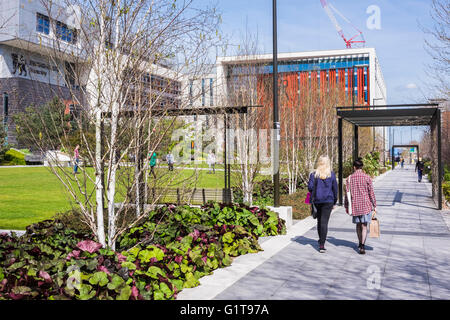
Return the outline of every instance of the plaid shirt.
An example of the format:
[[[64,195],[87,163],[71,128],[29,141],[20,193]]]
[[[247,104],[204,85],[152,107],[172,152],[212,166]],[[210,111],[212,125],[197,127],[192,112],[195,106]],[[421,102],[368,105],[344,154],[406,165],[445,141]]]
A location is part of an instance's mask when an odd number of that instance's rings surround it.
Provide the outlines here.
[[[376,206],[376,201],[373,186],[372,179],[360,169],[358,169],[351,175],[347,179],[346,185],[345,208],[348,213],[348,204],[347,193],[350,187],[352,205],[352,215],[357,216],[364,215],[370,213]]]

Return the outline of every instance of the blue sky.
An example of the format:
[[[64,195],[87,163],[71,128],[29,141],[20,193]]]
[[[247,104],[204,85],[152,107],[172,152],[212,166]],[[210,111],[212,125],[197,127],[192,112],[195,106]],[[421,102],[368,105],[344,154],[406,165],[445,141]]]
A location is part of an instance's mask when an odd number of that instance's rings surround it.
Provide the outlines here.
[[[376,49],[387,88],[388,103],[392,104],[425,102],[425,96],[430,94],[427,88],[428,77],[426,73],[427,65],[431,60],[424,47],[425,36],[419,25],[432,26],[430,14],[430,0],[329,0],[329,2],[345,16],[359,29],[363,32],[367,47],[372,47]],[[345,43],[340,37],[323,9],[319,0],[278,0],[278,52],[287,52],[338,49],[345,48]],[[222,28],[223,32],[229,35],[234,43],[242,42],[242,37],[247,27],[250,33],[258,35],[259,47],[262,53],[272,53],[272,0],[217,0],[218,8],[222,12],[223,22]],[[370,5],[376,5],[380,10],[380,29],[368,29],[367,21],[371,14],[365,13]],[[353,28],[338,17],[346,36],[351,37],[355,32]]]

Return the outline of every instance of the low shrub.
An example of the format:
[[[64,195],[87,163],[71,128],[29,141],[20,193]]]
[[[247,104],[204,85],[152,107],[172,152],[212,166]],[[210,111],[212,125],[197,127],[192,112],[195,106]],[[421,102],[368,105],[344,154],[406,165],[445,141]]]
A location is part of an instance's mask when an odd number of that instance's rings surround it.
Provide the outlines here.
[[[11,165],[9,166],[16,165],[26,165],[25,158],[25,154],[22,153],[14,149],[10,149],[5,153],[2,165]]]
[[[450,181],[445,181],[442,186],[443,188],[443,193],[446,200],[450,202]]]
[[[374,177],[380,175],[380,170],[381,166],[380,161],[380,157],[379,152],[375,151],[367,154],[364,156],[363,161],[364,166],[363,169],[364,172],[372,177]]]
[[[443,180],[449,182],[450,182],[450,165],[445,165],[444,168],[444,176]]]
[[[273,192],[274,186],[272,180],[263,180],[255,183],[253,193],[253,201],[255,205],[260,206],[265,206],[273,204]],[[289,195],[289,178],[280,178],[280,195]],[[233,187],[233,198],[235,202],[239,203],[243,203],[243,194],[241,189],[237,187]],[[298,179],[297,185],[297,189],[305,188],[305,184]]]
[[[310,205],[303,203],[309,190],[305,189],[299,189],[296,193],[289,195],[280,195],[280,204],[284,206],[291,206],[292,208],[293,219],[297,219],[302,220],[310,215]]]

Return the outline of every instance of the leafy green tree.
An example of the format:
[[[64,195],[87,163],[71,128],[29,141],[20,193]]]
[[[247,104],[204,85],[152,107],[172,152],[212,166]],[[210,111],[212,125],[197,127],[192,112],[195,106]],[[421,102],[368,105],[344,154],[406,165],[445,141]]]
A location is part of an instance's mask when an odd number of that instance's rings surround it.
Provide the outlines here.
[[[25,109],[25,111],[13,115],[13,119],[16,125],[17,138],[18,144],[32,150],[53,150],[58,149],[61,137],[63,137],[72,131],[69,120],[69,116],[64,116],[65,107],[63,103],[56,97],[46,104],[41,106],[31,106]]]

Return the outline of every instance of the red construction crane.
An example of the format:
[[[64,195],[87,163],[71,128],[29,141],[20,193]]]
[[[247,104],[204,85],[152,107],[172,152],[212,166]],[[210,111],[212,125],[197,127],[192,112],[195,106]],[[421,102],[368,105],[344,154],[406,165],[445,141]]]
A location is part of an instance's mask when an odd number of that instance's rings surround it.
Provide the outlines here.
[[[357,43],[361,43],[363,47],[365,43],[365,41],[362,32],[353,25],[348,19],[329,3],[325,0],[320,0],[323,7],[325,11],[334,25],[339,35],[341,36],[345,43],[347,48],[352,48],[352,44]],[[359,33],[352,37],[353,38],[347,39],[344,35],[344,33],[335,16],[332,11],[332,10],[336,12],[340,17],[354,28],[354,29]],[[353,40],[359,36],[360,36],[362,40]]]

